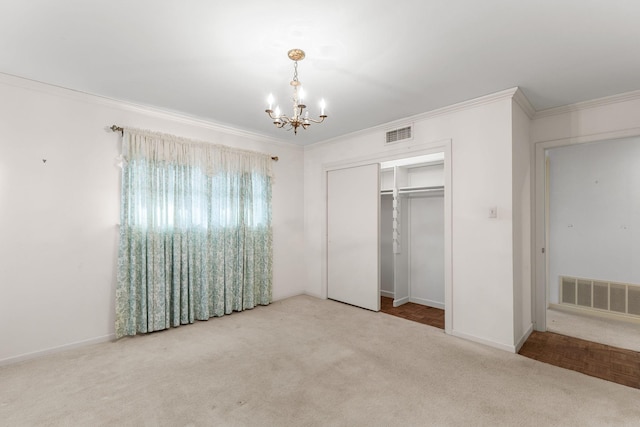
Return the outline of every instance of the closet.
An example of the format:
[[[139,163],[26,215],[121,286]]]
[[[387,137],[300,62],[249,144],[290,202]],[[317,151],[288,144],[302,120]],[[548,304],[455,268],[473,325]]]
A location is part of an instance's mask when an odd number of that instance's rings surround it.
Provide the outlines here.
[[[394,307],[411,302],[444,309],[444,167],[443,156],[431,156],[381,163],[380,177],[380,295],[393,298]]]

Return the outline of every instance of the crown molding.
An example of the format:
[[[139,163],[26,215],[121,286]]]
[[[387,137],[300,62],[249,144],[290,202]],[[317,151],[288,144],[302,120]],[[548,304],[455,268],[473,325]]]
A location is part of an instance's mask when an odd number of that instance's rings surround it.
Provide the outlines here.
[[[519,90],[518,87],[515,87],[497,92],[457,103],[428,112],[413,116],[408,120],[419,120],[448,114],[480,106],[490,104],[505,99],[513,98],[515,93]]]
[[[623,102],[628,101],[640,100],[640,90],[637,90],[604,97],[563,106],[555,107],[538,111],[534,114],[534,119],[536,119],[575,112]]]
[[[535,117],[536,111],[526,96],[520,88],[516,88],[516,91],[514,92],[513,99],[520,107],[525,113],[529,119],[533,119]]]
[[[490,104],[501,100],[513,98],[515,94],[519,91],[518,87],[512,88],[464,101],[437,109],[393,121],[370,129],[383,129],[387,130],[395,127],[399,125],[432,118],[439,116],[446,115],[484,105]]]
[[[601,132],[576,136],[567,137],[556,139],[533,141],[533,143],[544,148],[550,148],[570,145],[593,142],[619,139],[636,137],[640,136],[640,127],[634,127],[636,128],[631,128],[612,131]]]
[[[141,114],[151,117],[219,132],[244,138],[254,141],[267,143],[301,150],[301,146],[290,142],[237,128],[205,119],[187,115],[172,111],[115,99],[84,92],[5,73],[0,73],[0,84],[11,86],[61,97],[81,102],[90,103]],[[118,126],[127,127],[128,123],[117,123]],[[108,126],[114,123],[104,123]]]

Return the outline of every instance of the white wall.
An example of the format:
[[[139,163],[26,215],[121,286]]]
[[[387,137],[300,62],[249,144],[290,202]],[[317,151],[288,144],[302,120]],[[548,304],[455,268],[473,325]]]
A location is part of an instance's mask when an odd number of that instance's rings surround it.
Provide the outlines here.
[[[409,231],[408,236],[409,258],[409,265],[410,301],[438,308],[445,309],[445,294],[444,261],[445,249],[444,196],[443,191],[435,193],[414,193],[407,196]],[[408,168],[407,179],[409,187],[429,187],[444,186],[444,164],[439,164],[430,165]]]
[[[394,264],[393,241],[393,196],[390,194],[381,195],[380,212],[380,285],[381,295],[389,297],[393,297],[394,291]]]
[[[398,276],[409,279],[403,285],[400,299],[405,298],[404,302],[408,301],[440,308],[444,308],[444,206],[443,191],[436,194],[416,193],[401,196],[401,211],[406,210],[407,223],[399,223],[403,236],[400,240],[404,253],[400,255],[399,262],[405,261],[408,270]],[[399,284],[394,282],[394,258],[398,257],[393,252],[393,195],[386,194],[381,197],[380,220],[380,245],[381,295],[386,296],[395,296],[395,287]],[[398,168],[406,180],[398,183],[398,187],[444,186],[444,164],[434,165],[411,165]],[[381,189],[394,189],[394,169],[381,171]]]
[[[452,259],[453,269],[452,304],[453,318],[452,333],[512,351],[514,350],[514,296],[512,194],[512,98],[514,91],[506,91],[484,98],[409,119],[414,122],[414,140],[384,147],[384,127],[379,127],[305,148],[305,221],[306,291],[310,294],[326,298],[326,275],[324,260],[323,232],[326,221],[326,191],[324,176],[327,165],[346,160],[388,155],[395,158],[406,157],[419,149],[447,139],[452,140]],[[487,218],[491,206],[498,206],[498,219]]]
[[[640,175],[640,137],[618,140],[560,147],[548,150],[550,169],[549,216],[549,282],[551,303],[559,303],[559,276],[564,275],[609,281],[615,281],[640,285]]]
[[[408,200],[409,204],[409,234],[408,238],[409,258],[410,301],[438,308],[445,309],[444,292],[445,288],[444,277],[444,198],[442,194],[432,196],[412,197]],[[440,175],[442,175],[442,168],[440,167]]]
[[[640,91],[627,93],[537,112],[531,124],[531,140],[535,150],[535,199],[534,234],[536,245],[534,277],[535,281],[535,307],[536,329],[542,330],[546,327],[545,322],[546,308],[548,300],[546,289],[546,254],[541,254],[541,249],[545,247],[544,200],[544,150],[549,148],[611,140],[628,137],[640,136]]]
[[[416,167],[409,167],[407,175],[408,187],[414,187],[422,186],[426,187],[444,186],[444,168],[443,164],[436,164],[432,165],[428,165]]]
[[[532,261],[531,257],[532,233],[531,217],[532,213],[532,146],[530,142],[531,124],[531,119],[518,103],[514,102],[512,106],[513,158],[513,216],[514,284],[514,339],[518,348],[525,342],[533,328],[532,300]]]
[[[551,144],[556,146],[613,139],[618,137],[635,136],[640,135],[640,91],[628,93],[557,108],[537,112],[531,126],[531,139],[533,144],[555,142]]]
[[[148,129],[235,147],[271,153],[280,157],[280,161],[274,164],[275,180],[273,191],[274,271],[274,300],[303,293],[304,264],[300,249],[303,244],[303,151],[299,147],[260,138],[204,122],[80,93],[0,74],[0,277],[0,364],[18,360],[58,348],[111,339],[114,332],[114,302],[120,174],[116,158],[119,153],[119,135],[106,129],[113,124]]]

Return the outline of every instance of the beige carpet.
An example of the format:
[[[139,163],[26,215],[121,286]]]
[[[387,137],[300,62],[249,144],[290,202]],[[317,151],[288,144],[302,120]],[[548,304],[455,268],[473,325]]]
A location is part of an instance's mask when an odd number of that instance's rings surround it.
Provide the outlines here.
[[[477,426],[578,426],[637,425],[640,421],[640,391],[445,335],[441,330],[385,314],[376,313],[330,301],[299,296],[249,311],[163,332],[68,351],[0,368],[0,426],[50,425],[81,426],[420,426],[432,425]]]
[[[621,320],[613,318],[608,318],[600,317],[586,313],[566,311],[550,308],[547,311],[547,330],[560,334],[608,345],[640,352],[640,321],[634,319],[630,320]]]

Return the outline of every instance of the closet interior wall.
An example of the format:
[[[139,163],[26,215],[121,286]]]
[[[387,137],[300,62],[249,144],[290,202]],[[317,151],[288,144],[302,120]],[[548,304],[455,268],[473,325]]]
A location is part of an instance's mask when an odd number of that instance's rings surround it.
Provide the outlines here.
[[[381,170],[380,241],[381,295],[394,298],[394,307],[411,302],[444,309],[444,168],[441,162],[436,163],[396,166]]]

